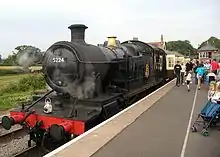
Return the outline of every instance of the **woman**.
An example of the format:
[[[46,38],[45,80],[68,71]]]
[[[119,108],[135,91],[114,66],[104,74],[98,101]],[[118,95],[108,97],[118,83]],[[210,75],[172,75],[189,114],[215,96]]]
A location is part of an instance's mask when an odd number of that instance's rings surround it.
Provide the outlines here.
[[[196,70],[196,76],[198,80],[198,86],[197,84],[198,90],[200,90],[201,86],[202,79],[205,73],[205,67],[204,69],[203,64],[199,64],[199,65]]]

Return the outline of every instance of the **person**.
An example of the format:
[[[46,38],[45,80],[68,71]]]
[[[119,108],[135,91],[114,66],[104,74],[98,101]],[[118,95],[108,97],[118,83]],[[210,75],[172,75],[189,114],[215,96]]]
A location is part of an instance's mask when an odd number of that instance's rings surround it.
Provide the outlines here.
[[[196,71],[199,65],[199,61],[197,60],[196,59],[194,67],[193,70],[194,68],[195,78],[195,84],[198,84],[197,73]]]
[[[190,84],[192,80],[192,71],[189,71],[186,77],[186,81],[188,92],[190,91]]]
[[[211,65],[209,62],[209,60],[206,60],[204,64],[205,72],[204,76],[204,80],[207,82],[206,78],[207,79],[208,78],[207,75],[210,71]]]
[[[214,96],[216,88],[216,82],[215,81],[211,81],[209,87],[208,94],[207,98],[208,96],[208,100],[212,100],[210,99]]]
[[[220,82],[217,82],[216,85],[216,89],[214,94],[211,98],[211,102],[216,103],[218,103],[219,105],[220,101]]]
[[[180,66],[179,61],[177,61],[177,63],[174,67],[174,74],[175,74],[177,79],[176,80],[176,86],[179,87],[180,81],[180,73],[182,69],[181,64]]]
[[[183,62],[181,64],[181,69],[182,67],[181,72],[181,84],[184,85],[184,81],[185,71],[185,66]]]
[[[205,69],[207,73],[209,72],[211,68],[211,64],[210,64],[209,60],[206,60],[206,62],[204,64]]]
[[[216,74],[217,76],[217,70],[219,69],[219,65],[216,61],[216,59],[212,59],[214,60],[211,62],[211,68],[212,72]]]
[[[189,74],[187,73],[193,69],[193,65],[192,60],[190,61],[188,61],[185,66],[186,67],[185,72],[186,70],[186,76]]]
[[[198,74],[196,76],[198,80],[198,90],[200,90],[201,86],[202,79],[205,72],[205,70],[202,64],[199,64],[199,65],[196,70],[196,74]]]

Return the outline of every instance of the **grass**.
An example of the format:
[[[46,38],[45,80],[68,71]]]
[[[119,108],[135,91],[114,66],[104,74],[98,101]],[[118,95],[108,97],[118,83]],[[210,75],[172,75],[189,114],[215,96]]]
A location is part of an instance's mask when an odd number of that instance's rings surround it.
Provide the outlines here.
[[[17,75],[1,76],[0,77],[0,111],[4,111],[9,109],[15,107],[25,101],[30,100],[34,90],[41,89],[43,88],[45,83],[43,78],[41,74],[21,74]]]
[[[29,76],[31,74],[17,74],[19,75],[14,75],[4,76],[0,76],[0,89],[4,88],[3,87],[3,86],[7,86],[8,84],[17,82],[22,78]]]

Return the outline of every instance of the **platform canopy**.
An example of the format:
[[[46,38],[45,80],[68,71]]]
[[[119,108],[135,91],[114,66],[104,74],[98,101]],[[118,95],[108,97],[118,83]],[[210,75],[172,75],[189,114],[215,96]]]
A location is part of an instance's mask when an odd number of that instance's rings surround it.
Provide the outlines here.
[[[207,44],[203,46],[196,51],[198,52],[202,52],[213,51],[217,51],[219,50],[215,47],[209,44]]]

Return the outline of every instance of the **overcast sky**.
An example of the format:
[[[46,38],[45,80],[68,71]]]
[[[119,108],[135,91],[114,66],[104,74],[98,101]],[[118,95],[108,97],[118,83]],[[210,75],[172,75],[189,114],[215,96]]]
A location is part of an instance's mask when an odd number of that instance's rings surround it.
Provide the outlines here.
[[[197,48],[198,44],[212,36],[220,37],[220,0],[61,0],[57,1],[43,0],[2,0],[0,3],[0,52],[5,58],[17,46],[23,44],[27,44],[35,46],[45,51],[50,45],[59,40],[70,40],[70,32],[68,26],[75,23],[81,23],[85,24],[89,27],[86,31],[86,41],[93,44],[103,43],[107,36],[113,35],[117,36],[120,41],[131,39],[134,37],[138,37],[141,41],[151,42],[160,40],[160,35],[163,34],[165,41],[178,40],[190,40],[193,45]]]

